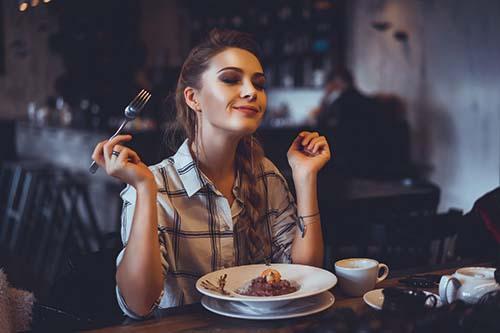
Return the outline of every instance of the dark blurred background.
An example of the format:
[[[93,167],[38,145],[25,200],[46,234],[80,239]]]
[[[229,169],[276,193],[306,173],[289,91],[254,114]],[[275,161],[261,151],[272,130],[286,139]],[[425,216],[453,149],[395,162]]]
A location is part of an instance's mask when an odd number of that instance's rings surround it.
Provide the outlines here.
[[[257,134],[269,156],[290,180],[286,151],[294,136],[301,130],[319,130],[330,138],[334,158],[320,176],[319,194],[327,251],[324,267],[331,268],[334,259],[349,256],[373,256],[397,269],[462,259],[459,244],[492,241],[477,214],[468,214],[477,199],[500,184],[500,120],[498,20],[500,16],[500,3],[493,1],[302,0],[250,1],[141,0],[32,1],[0,0],[0,165],[0,244],[6,257],[4,264],[37,253],[26,265],[33,275],[18,274],[44,298],[60,296],[61,290],[50,289],[87,265],[101,263],[104,271],[113,276],[114,255],[119,247],[120,184],[99,170],[93,177],[87,171],[94,145],[112,134],[122,119],[124,107],[142,87],[154,95],[142,114],[126,128],[135,137],[131,145],[149,165],[157,163],[173,152],[165,143],[165,133],[175,116],[172,97],[180,67],[191,47],[215,27],[236,29],[252,33],[262,46],[268,97],[267,115]],[[348,69],[357,91],[368,108],[361,113],[348,112],[352,127],[319,123],[312,117],[313,110],[326,104],[329,79],[338,69]],[[460,235],[461,226],[474,219],[478,228],[468,229],[469,238]],[[109,250],[102,260],[84,259],[86,254]],[[34,288],[27,276],[44,276]],[[493,240],[489,250],[499,252]]]

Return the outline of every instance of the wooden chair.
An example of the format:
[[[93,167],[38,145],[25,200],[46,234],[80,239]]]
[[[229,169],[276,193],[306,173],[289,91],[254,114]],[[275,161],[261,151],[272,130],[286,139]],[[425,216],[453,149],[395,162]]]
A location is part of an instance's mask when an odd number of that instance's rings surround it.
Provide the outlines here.
[[[0,245],[11,253],[23,258],[18,265],[28,265],[35,275],[33,279],[40,279],[47,282],[48,287],[58,273],[70,253],[88,253],[102,249],[105,244],[92,207],[86,185],[77,177],[62,170],[17,162],[6,166],[2,169],[7,176],[9,187],[8,199],[3,218],[0,224]]]
[[[395,268],[403,268],[427,263],[429,256],[428,248],[420,244],[429,243],[432,238],[430,231],[434,230],[433,222],[437,217],[437,207],[439,200],[439,189],[431,184],[406,193],[365,197],[361,195],[357,198],[345,198],[338,203],[330,211],[326,210],[327,217],[325,237],[329,252],[329,260],[326,264],[332,265],[335,260],[350,257],[369,257],[380,260]],[[322,219],[324,209],[322,207]]]

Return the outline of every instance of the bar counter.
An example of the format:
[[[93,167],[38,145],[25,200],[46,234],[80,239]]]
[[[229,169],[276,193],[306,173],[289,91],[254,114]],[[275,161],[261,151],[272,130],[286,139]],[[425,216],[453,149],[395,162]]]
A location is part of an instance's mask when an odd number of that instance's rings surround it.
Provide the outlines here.
[[[69,171],[77,178],[87,184],[96,218],[104,233],[117,233],[120,229],[120,215],[122,202],[118,194],[126,186],[99,169],[93,176],[88,171],[93,150],[97,143],[108,138],[114,131],[82,129],[63,127],[39,127],[17,121],[14,125],[16,134],[14,139],[18,157],[22,160],[32,160],[48,164],[54,168]],[[402,207],[414,211],[435,210],[439,199],[439,191],[436,186],[429,183],[415,182],[411,179],[399,180],[358,179],[339,176],[334,163],[330,163],[320,174],[318,193],[326,235],[331,227],[332,221],[339,221],[340,208],[356,212],[369,212],[372,218],[380,207]],[[257,134],[265,149],[266,155],[281,171],[294,192],[291,171],[286,157],[288,148],[293,137],[301,130],[297,128],[262,128]],[[166,144],[164,130],[158,129],[131,133],[134,139],[126,145],[138,153],[142,161],[148,165],[155,164],[174,153]],[[426,207],[413,207],[414,203]]]
[[[39,127],[17,121],[15,125],[15,144],[17,157],[22,161],[36,161],[42,164],[50,165],[52,169],[61,170],[71,173],[74,177],[87,184],[94,213],[103,233],[119,232],[120,215],[122,203],[119,194],[125,185],[112,177],[108,176],[103,170],[99,169],[93,175],[89,173],[88,169],[92,161],[91,156],[97,143],[108,138],[114,131],[82,129],[63,127]],[[148,164],[158,163],[165,152],[160,149],[162,135],[161,131],[142,131],[133,134],[134,140],[129,146],[139,152],[143,161]]]

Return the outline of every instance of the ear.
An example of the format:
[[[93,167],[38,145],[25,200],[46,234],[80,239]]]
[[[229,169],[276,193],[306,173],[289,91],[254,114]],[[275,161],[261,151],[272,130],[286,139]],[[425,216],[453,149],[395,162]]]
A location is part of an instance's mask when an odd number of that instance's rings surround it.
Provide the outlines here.
[[[189,107],[193,110],[197,112],[201,112],[201,107],[198,101],[197,96],[197,90],[191,87],[186,87],[184,90],[184,94],[185,100]]]

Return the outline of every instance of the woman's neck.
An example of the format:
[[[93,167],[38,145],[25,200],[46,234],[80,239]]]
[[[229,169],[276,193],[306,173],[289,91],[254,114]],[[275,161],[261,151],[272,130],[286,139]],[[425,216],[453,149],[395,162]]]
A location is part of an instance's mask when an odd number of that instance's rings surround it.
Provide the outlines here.
[[[211,135],[210,138],[203,138],[191,144],[191,149],[198,161],[198,164],[202,172],[210,179],[215,182],[235,176],[235,162],[236,150],[239,140],[240,139],[230,138],[226,136],[219,135]]]

